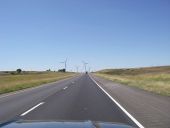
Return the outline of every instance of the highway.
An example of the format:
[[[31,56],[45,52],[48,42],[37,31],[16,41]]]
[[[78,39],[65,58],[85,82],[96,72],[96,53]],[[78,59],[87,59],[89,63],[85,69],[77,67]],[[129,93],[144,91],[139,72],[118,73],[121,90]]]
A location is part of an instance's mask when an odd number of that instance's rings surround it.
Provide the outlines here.
[[[137,127],[136,123],[115,103],[111,99],[95,82],[88,74],[82,74],[82,75],[52,83],[44,85],[39,87],[28,89],[15,93],[0,96],[0,122],[8,121],[13,119],[36,120],[68,120],[68,121],[72,120],[76,121],[85,120],[99,121],[110,122],[115,122],[122,123]]]
[[[68,121],[80,121],[89,120],[93,121],[116,122],[126,124],[136,127],[144,128],[166,128],[170,126],[170,97],[161,96],[135,88],[115,83],[111,81],[101,78],[95,76],[91,74],[81,74],[70,78],[32,88],[27,89],[11,93],[0,95],[0,123],[7,121],[18,119],[31,120],[52,120],[59,121],[63,120]]]

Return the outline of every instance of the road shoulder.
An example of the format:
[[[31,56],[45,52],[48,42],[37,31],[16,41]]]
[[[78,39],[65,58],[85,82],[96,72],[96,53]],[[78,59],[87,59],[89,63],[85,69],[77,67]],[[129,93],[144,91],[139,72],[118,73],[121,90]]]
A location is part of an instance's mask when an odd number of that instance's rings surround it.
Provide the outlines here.
[[[97,77],[97,76],[92,75],[93,78],[113,97],[129,112],[140,122],[146,127],[151,128],[157,128],[161,127],[162,128],[167,128],[169,125],[170,127],[170,97],[161,96],[153,94],[149,92],[144,91],[136,88],[130,87],[112,82],[112,81]]]

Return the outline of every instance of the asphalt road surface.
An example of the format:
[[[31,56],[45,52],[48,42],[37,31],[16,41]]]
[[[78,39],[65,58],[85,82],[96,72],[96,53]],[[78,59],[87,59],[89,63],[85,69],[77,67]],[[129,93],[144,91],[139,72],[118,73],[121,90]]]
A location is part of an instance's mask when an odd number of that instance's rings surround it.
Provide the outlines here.
[[[5,121],[10,120],[17,118],[27,120],[57,120],[55,121],[62,120],[72,120],[76,121],[85,120],[99,121],[110,122],[115,122],[122,123],[130,125],[137,127],[136,123],[116,104],[112,101],[110,97],[100,89],[98,85],[94,82],[88,74],[85,74],[78,76],[64,80],[34,88],[24,90],[16,93],[12,93],[5,95],[0,95],[0,123]]]

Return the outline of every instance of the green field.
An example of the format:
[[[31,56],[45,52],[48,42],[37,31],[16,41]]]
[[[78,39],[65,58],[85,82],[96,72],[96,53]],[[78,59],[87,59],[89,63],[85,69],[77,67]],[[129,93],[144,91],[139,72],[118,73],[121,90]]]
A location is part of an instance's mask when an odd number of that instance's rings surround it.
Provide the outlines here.
[[[100,71],[95,73],[96,75],[113,81],[118,83],[122,83],[122,84],[131,86],[146,90],[147,91],[153,92],[161,95],[170,96],[170,66],[163,66],[161,67],[154,67],[140,68],[122,69],[108,69]]]
[[[36,86],[47,83],[52,82],[66,78],[70,77],[76,74],[74,73],[67,73],[51,72],[24,72],[26,73],[11,75],[13,74],[7,73],[0,73],[0,94],[6,93],[19,90]]]

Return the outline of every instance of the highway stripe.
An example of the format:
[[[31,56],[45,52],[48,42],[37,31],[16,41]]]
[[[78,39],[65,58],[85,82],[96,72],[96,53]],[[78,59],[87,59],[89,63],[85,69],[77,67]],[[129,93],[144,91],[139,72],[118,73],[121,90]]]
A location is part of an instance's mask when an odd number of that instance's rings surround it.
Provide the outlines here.
[[[42,102],[38,104],[27,111],[20,115],[20,116],[24,116],[35,109],[45,103],[43,102]]]
[[[138,123],[140,122],[136,120],[130,113],[117,102],[114,98],[101,87],[90,75],[89,76],[94,83],[108,96],[121,110],[135,123],[139,128],[144,128],[144,126],[140,123]]]
[[[64,90],[68,88],[67,86],[63,88]]]

